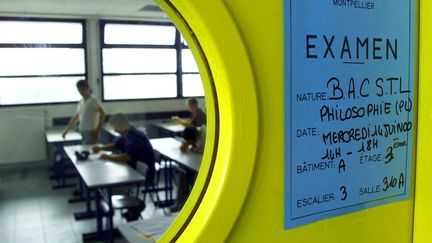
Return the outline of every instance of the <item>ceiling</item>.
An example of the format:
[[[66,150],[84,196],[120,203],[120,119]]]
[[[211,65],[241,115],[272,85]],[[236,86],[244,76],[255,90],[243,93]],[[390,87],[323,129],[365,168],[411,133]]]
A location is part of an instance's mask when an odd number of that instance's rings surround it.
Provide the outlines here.
[[[156,5],[153,0],[0,0],[0,15],[44,15],[59,15],[87,17],[107,17],[130,18],[138,18],[164,20],[169,20],[165,13],[158,11],[146,11],[141,9],[148,5]]]

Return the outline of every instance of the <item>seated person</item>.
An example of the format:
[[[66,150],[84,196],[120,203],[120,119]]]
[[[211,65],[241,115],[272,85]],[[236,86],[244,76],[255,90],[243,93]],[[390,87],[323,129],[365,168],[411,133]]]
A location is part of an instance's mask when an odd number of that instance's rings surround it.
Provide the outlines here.
[[[186,127],[183,133],[183,138],[185,141],[180,148],[181,151],[186,152],[203,153],[205,144],[206,132],[206,126],[202,126],[198,128],[196,127]],[[189,189],[191,185],[189,185],[187,175],[183,173],[180,173],[177,191],[177,201],[170,209],[171,212],[176,212],[180,210],[183,206],[186,201],[189,194]]]
[[[103,146],[97,146],[93,147],[93,152],[108,151],[112,151],[114,152],[119,151],[119,153],[114,153],[110,155],[106,154],[101,155],[100,159],[116,162],[125,163],[129,164],[132,168],[136,169],[138,161],[145,163],[148,167],[146,175],[146,183],[153,184],[155,173],[155,164],[156,160],[153,148],[147,136],[141,131],[140,131],[130,124],[125,115],[121,114],[115,114],[109,120],[115,131],[122,135],[115,141],[115,143]],[[130,209],[122,215],[129,221],[138,219],[142,210],[144,210],[145,206],[144,201],[139,208]]]
[[[200,127],[189,126],[191,127],[186,127],[183,132],[183,136],[184,142],[180,148],[183,152],[189,152],[203,153],[205,144],[206,132],[206,126],[204,125]]]
[[[110,155],[106,154],[101,155],[100,159],[118,162],[123,162],[128,164],[135,169],[138,161],[145,163],[148,167],[146,178],[147,181],[151,181],[155,172],[155,156],[153,148],[147,136],[132,125],[129,122],[125,115],[121,114],[115,114],[110,119],[110,123],[113,127],[115,131],[121,135],[120,137],[116,139],[115,143],[102,146],[97,146],[93,147],[93,152],[106,151],[118,151],[121,153],[114,153]]]
[[[191,98],[187,100],[187,107],[192,116],[191,118],[187,119],[182,119],[177,116],[172,116],[172,120],[186,127],[190,126],[194,126],[199,127],[203,125],[206,125],[206,114],[199,106],[198,100],[195,98]]]

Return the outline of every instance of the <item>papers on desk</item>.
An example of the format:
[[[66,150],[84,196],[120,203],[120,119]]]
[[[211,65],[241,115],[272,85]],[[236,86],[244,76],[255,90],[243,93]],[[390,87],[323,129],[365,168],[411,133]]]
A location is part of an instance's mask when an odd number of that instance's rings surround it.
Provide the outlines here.
[[[131,222],[125,225],[121,226],[121,228],[129,228],[133,231],[137,238],[144,240],[151,240],[155,241],[159,240],[177,216],[177,214],[172,214],[174,215],[156,217],[148,219]]]
[[[88,158],[88,161],[91,161],[99,159],[101,155],[101,153],[92,153],[94,154],[90,154]]]

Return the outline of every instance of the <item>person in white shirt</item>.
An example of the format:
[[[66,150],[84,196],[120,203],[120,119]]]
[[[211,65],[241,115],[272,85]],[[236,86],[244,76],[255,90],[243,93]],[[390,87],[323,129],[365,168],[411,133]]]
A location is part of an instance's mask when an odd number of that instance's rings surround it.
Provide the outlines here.
[[[78,91],[83,98],[79,101],[76,114],[71,118],[68,124],[63,133],[63,138],[65,138],[69,130],[73,128],[79,122],[78,128],[82,136],[82,144],[93,144],[97,143],[99,135],[100,130],[104,123],[105,117],[105,113],[99,101],[94,97],[87,81],[85,80],[81,80],[76,83]]]

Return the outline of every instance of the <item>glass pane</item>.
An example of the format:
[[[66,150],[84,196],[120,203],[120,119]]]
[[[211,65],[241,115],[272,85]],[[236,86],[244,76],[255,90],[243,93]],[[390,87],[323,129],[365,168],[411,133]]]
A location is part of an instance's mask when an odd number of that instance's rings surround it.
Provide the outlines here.
[[[128,44],[133,45],[137,44],[148,45],[175,45],[175,28],[172,26],[163,26],[147,25],[125,24],[105,24],[105,44]]]
[[[81,79],[84,79],[84,76],[78,76],[74,77],[53,77],[31,78],[0,78],[0,86],[2,87],[0,90],[0,104],[3,105],[31,104],[38,103],[47,103],[66,102],[79,101],[80,96],[76,88],[76,82]]]
[[[183,49],[182,52],[182,68],[183,72],[199,72],[198,67],[190,49]]]
[[[182,34],[181,37],[181,43],[187,46],[188,46],[188,44],[184,38]]]
[[[131,48],[123,49],[120,48],[116,49],[103,49],[103,69],[104,73],[172,73],[176,72],[176,53],[175,49],[129,49]]]
[[[84,49],[53,48],[0,48],[0,76],[20,75],[41,75],[64,74],[85,74],[85,68]]]
[[[123,75],[121,76],[104,76],[104,99],[107,100],[136,99],[159,98],[177,97],[177,90],[176,75]]]
[[[83,27],[81,23],[50,22],[26,21],[0,21],[0,43],[26,43],[43,44],[41,43],[50,44],[81,44],[83,41]]]
[[[184,74],[183,77],[183,96],[186,97],[197,97],[204,96],[204,90],[200,74]]]

